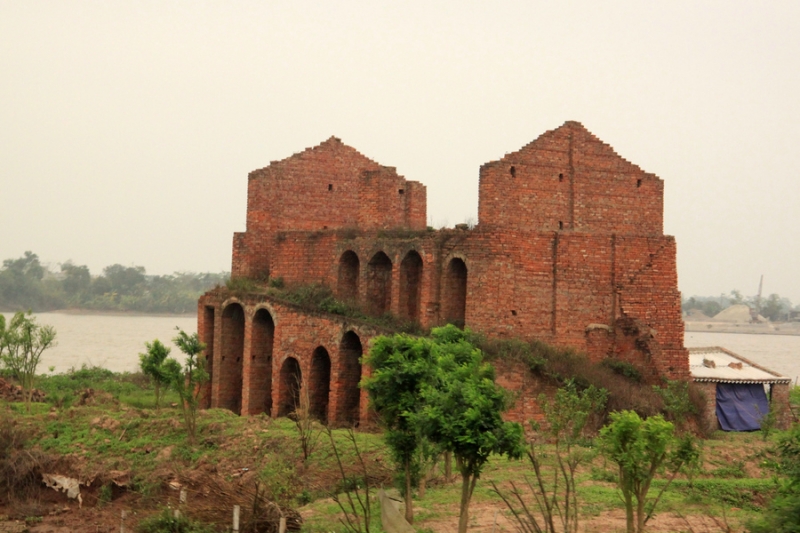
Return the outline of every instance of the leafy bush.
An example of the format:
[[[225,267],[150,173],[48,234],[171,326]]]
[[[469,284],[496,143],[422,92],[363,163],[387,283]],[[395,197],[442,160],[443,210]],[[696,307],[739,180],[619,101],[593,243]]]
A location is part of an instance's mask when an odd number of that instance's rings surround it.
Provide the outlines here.
[[[699,413],[698,409],[691,399],[689,392],[689,383],[685,381],[672,381],[668,380],[663,387],[654,386],[654,391],[662,398],[664,406],[663,409],[668,418],[680,425],[685,422],[687,415],[694,415]]]
[[[158,515],[142,520],[137,527],[137,532],[142,533],[212,533],[215,531],[212,527],[192,520],[187,517],[182,515],[175,517],[171,509],[166,508]]]
[[[642,383],[642,376],[640,371],[631,363],[615,359],[607,358],[601,364],[618,374],[638,383]]]
[[[794,533],[800,530],[800,424],[796,424],[780,440],[777,447],[777,459],[773,465],[776,471],[786,476],[781,480],[778,492],[760,518],[747,526],[752,533]]]
[[[482,336],[473,334],[473,341],[486,355],[487,360],[503,359],[521,362],[535,374],[559,387],[572,380],[580,391],[593,386],[597,389],[604,389],[609,393],[604,415],[594,422],[601,423],[609,413],[614,411],[631,410],[642,416],[650,416],[659,413],[663,408],[663,399],[652,388],[617,370],[625,368],[628,373],[634,375],[632,364],[629,369],[626,362],[618,366],[616,371],[606,364],[590,362],[586,354],[572,348],[555,346],[537,339],[529,342],[519,339],[488,339]],[[597,425],[588,429],[597,429]]]
[[[30,435],[17,424],[13,418],[4,412],[0,412],[0,502],[14,497],[18,498],[26,496],[28,492],[37,489],[40,482],[40,470],[50,462],[49,457],[36,450],[27,450],[26,448]]]

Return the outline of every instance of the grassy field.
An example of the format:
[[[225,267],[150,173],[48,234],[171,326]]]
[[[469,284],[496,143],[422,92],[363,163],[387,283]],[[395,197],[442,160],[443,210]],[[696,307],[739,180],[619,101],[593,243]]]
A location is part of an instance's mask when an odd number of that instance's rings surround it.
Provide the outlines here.
[[[359,431],[354,434],[362,462],[346,430],[338,429],[327,435],[318,424],[311,433],[313,451],[304,459],[297,425],[290,419],[273,419],[263,416],[239,417],[225,410],[205,410],[198,417],[199,444],[188,445],[175,397],[167,396],[162,409],[155,409],[152,390],[141,374],[114,374],[101,369],[84,369],[61,375],[41,377],[37,385],[47,393],[47,402],[33,404],[30,414],[21,403],[0,402],[0,460],[13,463],[16,479],[0,483],[0,524],[24,523],[34,532],[46,526],[52,530],[119,531],[121,510],[129,511],[128,526],[143,523],[169,506],[182,509],[184,515],[217,531],[228,531],[233,504],[241,505],[246,520],[264,510],[253,511],[254,502],[275,502],[286,516],[302,517],[302,532],[344,531],[341,510],[331,497],[349,490],[393,486],[394,468],[379,432]],[[651,531],[741,531],[747,519],[757,516],[776,489],[775,473],[765,467],[777,433],[765,440],[760,433],[728,434],[719,432],[703,442],[704,460],[700,471],[677,478],[663,495],[657,515],[648,525]],[[581,531],[624,531],[625,521],[614,468],[598,456],[577,472]],[[516,531],[509,513],[491,485],[493,481],[502,489],[526,483],[533,475],[529,462],[491,459],[477,486],[471,508],[471,531],[491,532]],[[440,467],[433,475],[425,496],[414,500],[417,531],[456,531],[460,483],[445,481]],[[38,477],[42,473],[59,474],[81,480],[82,507],[62,494],[45,488]],[[372,501],[372,532],[381,531],[379,505]],[[179,503],[180,488],[188,491],[187,503]],[[657,479],[651,492],[658,492],[666,481]],[[335,450],[340,454],[343,471],[339,468]]]

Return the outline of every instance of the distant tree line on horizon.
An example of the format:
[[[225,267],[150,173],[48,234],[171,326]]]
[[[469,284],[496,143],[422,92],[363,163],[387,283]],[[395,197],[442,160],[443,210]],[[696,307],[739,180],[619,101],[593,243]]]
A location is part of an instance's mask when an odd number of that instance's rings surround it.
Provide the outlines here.
[[[685,313],[695,309],[702,311],[707,317],[713,317],[723,310],[733,305],[744,304],[751,308],[759,307],[759,314],[773,322],[788,321],[800,311],[800,305],[793,307],[790,300],[775,293],[761,298],[760,302],[756,302],[756,296],[744,297],[739,290],[734,289],[728,294],[722,294],[718,296],[694,296],[682,299],[682,308]]]
[[[53,271],[41,263],[37,255],[27,250],[23,257],[4,260],[0,269],[0,310],[7,311],[31,310],[36,311],[46,311],[66,308],[107,311],[130,311],[150,313],[185,313],[196,312],[197,300],[202,293],[215,286],[225,283],[229,273],[203,273],[177,272],[171,275],[147,275],[145,267],[116,264],[105,267],[102,274],[93,276],[87,266],[74,264],[71,260],[61,264],[59,271]]]

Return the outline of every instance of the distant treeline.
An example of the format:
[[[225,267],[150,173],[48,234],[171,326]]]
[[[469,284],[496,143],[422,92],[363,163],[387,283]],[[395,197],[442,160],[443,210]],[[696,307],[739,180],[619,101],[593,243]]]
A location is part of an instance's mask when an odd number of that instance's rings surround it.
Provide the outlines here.
[[[752,308],[758,307],[760,315],[774,322],[785,321],[794,318],[800,309],[800,305],[794,308],[790,300],[775,293],[762,297],[758,302],[756,296],[744,297],[739,290],[734,290],[727,294],[723,294],[719,296],[693,296],[687,299],[683,298],[682,307],[684,312],[696,309],[702,311],[706,316],[713,317],[721,311],[733,305],[744,304]]]
[[[219,284],[224,284],[229,273],[199,273],[177,272],[173,275],[157,276],[147,275],[144,267],[115,264],[104,268],[102,275],[92,276],[87,266],[68,262],[61,264],[59,271],[53,271],[41,264],[37,255],[26,251],[22,258],[4,260],[0,272],[0,310],[10,311],[25,310],[43,311],[68,308],[110,311],[130,311],[160,313],[179,313],[196,312],[198,297],[207,290]]]

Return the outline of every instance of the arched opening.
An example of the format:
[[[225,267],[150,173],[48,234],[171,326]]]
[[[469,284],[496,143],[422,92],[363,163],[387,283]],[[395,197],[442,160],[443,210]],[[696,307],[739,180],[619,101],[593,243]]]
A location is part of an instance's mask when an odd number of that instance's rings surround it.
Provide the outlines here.
[[[324,347],[320,346],[313,351],[310,373],[310,377],[308,381],[309,404],[309,411],[310,415],[324,423],[328,421],[328,409],[330,384],[331,362],[328,352]]]
[[[280,371],[280,382],[279,397],[278,416],[287,416],[293,413],[299,405],[302,382],[301,370],[298,362],[295,358],[289,357],[284,362]]]
[[[249,399],[247,409],[247,414],[255,414],[265,412],[270,415],[272,407],[272,361],[275,325],[273,319],[268,310],[262,308],[257,311],[253,320],[251,336],[251,354],[249,384]]]
[[[391,310],[392,274],[392,263],[388,256],[383,252],[377,252],[368,263],[367,296],[367,303],[369,307],[369,312],[375,316],[383,315]]]
[[[213,381],[214,340],[215,318],[215,308],[212,306],[205,306],[203,315],[202,340],[206,347],[202,356],[205,370],[208,374],[208,379],[206,383],[200,386],[201,390],[198,399],[199,407],[206,409],[211,407],[211,385]]]
[[[443,300],[444,318],[446,323],[450,323],[462,328],[465,324],[466,299],[467,291],[467,267],[463,260],[459,258],[453,258],[449,263],[445,275],[444,291]]]
[[[400,272],[399,312],[402,317],[417,322],[419,322],[421,285],[423,264],[421,257],[418,252],[411,250],[405,257],[401,263]]]
[[[358,301],[358,288],[360,264],[359,258],[355,252],[348,250],[340,257],[337,288],[339,299],[344,300]]]
[[[360,393],[359,384],[361,377],[361,366],[360,359],[362,355],[362,344],[357,334],[349,330],[343,337],[339,349],[339,367],[337,399],[337,406],[336,421],[341,424],[350,425],[357,425],[359,421]]]
[[[242,401],[243,369],[243,357],[245,321],[244,310],[238,303],[232,303],[223,309],[222,318],[222,326],[221,353],[219,373],[219,394],[218,407],[228,409],[237,414],[241,414]]]

